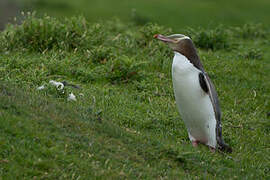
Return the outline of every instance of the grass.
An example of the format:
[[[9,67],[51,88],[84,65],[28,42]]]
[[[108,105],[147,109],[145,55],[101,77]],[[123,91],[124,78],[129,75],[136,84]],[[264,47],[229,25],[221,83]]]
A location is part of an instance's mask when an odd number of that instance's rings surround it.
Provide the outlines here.
[[[60,17],[67,16],[72,16],[77,13],[82,14],[91,22],[96,22],[99,20],[109,19],[112,17],[118,17],[125,22],[133,22],[137,24],[144,24],[148,22],[154,22],[167,27],[170,27],[178,31],[183,28],[190,27],[196,28],[194,27],[215,28],[218,24],[223,24],[226,26],[242,26],[248,22],[255,23],[261,23],[269,26],[269,16],[268,9],[270,8],[270,4],[268,0],[260,0],[247,2],[244,0],[236,0],[238,1],[230,0],[226,1],[206,0],[202,1],[198,0],[192,1],[184,0],[180,1],[176,0],[171,0],[167,1],[159,0],[152,1],[136,0],[131,2],[123,0],[90,0],[92,1],[80,0],[75,1],[69,0],[38,0],[40,1],[32,0],[23,0],[22,2],[25,9],[36,10],[41,14],[46,13],[52,16],[56,16]]]
[[[0,177],[7,179],[21,178],[26,179],[88,179],[92,178],[99,179],[175,179],[179,178],[188,179],[269,179],[269,133],[270,127],[268,114],[270,110],[269,99],[270,90],[269,71],[270,67],[269,30],[262,28],[249,28],[248,34],[264,34],[251,39],[237,35],[239,29],[223,28],[222,32],[211,29],[210,37],[217,37],[218,41],[211,41],[212,45],[204,48],[199,45],[206,41],[201,36],[208,29],[201,28],[193,29],[192,37],[199,48],[198,51],[206,70],[216,86],[220,99],[223,116],[222,120],[225,141],[233,147],[233,154],[212,153],[205,147],[192,148],[187,133],[175,106],[170,73],[172,54],[168,47],[160,42],[153,40],[152,36],[156,33],[171,34],[173,30],[151,23],[139,27],[116,20],[90,23],[83,17],[75,17],[61,20],[46,16],[39,18],[29,14],[21,26],[10,26],[0,34],[0,173]],[[49,80],[65,81],[80,86],[80,90],[65,86],[64,94],[48,85]],[[71,91],[76,95],[78,101],[67,101],[67,96]],[[37,87],[47,84],[46,89],[38,91]],[[221,46],[219,42],[226,42],[229,47]],[[247,25],[239,28],[247,29]],[[221,41],[218,37],[221,33]]]

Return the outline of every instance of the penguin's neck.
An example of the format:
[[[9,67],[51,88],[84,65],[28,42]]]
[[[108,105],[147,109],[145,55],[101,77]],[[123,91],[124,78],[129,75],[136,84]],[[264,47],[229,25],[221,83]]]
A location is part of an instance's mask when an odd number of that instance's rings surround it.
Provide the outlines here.
[[[187,57],[178,52],[174,51],[174,55],[172,67],[174,70],[181,71],[184,73],[187,71],[196,71],[197,67],[196,69],[191,62],[186,58]]]

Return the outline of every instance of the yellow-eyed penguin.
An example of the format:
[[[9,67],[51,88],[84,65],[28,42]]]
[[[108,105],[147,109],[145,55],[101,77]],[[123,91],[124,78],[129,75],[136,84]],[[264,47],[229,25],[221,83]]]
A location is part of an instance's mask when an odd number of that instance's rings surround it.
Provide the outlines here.
[[[209,77],[205,71],[191,39],[187,36],[180,34],[174,34],[169,36],[165,36],[157,34],[153,37],[168,44],[170,48],[174,51],[174,56],[172,66],[172,76],[174,92],[177,106],[179,111],[188,131],[188,134],[193,146],[196,147],[200,143],[207,145],[211,151],[215,151],[216,148],[226,152],[232,152],[232,148],[225,143],[222,137],[221,114],[217,93]]]

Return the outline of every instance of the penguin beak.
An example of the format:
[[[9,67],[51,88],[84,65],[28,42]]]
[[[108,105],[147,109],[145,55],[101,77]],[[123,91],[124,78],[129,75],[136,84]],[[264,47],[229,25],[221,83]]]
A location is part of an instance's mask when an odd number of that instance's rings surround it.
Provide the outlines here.
[[[154,38],[162,41],[166,43],[176,43],[176,41],[166,36],[160,34],[156,34],[155,33]]]

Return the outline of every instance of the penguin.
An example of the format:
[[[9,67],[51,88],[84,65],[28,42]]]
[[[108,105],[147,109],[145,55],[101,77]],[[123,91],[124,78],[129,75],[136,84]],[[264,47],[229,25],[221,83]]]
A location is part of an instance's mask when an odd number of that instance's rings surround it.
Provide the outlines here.
[[[189,138],[193,146],[197,147],[199,143],[207,145],[212,152],[215,152],[217,149],[223,152],[232,152],[232,148],[224,142],[222,135],[221,112],[217,93],[214,86],[204,68],[197,53],[195,46],[192,41],[191,38],[182,34],[174,34],[169,36],[165,36],[157,33],[154,38],[164,42],[174,51],[174,56],[172,66],[172,77],[174,93],[177,107],[187,129]]]

